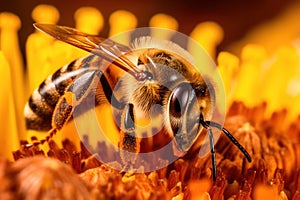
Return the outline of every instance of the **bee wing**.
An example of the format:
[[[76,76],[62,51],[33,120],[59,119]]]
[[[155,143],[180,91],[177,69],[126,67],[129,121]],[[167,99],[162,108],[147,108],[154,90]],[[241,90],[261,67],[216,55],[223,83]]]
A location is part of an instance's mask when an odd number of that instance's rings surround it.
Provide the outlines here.
[[[50,35],[55,38],[91,53],[99,56],[115,64],[119,67],[134,74],[141,72],[129,59],[123,55],[131,51],[130,47],[115,42],[109,39],[103,38],[97,35],[92,35],[81,32],[73,28],[64,26],[60,26],[51,24],[39,24],[37,23],[33,25],[37,29]]]

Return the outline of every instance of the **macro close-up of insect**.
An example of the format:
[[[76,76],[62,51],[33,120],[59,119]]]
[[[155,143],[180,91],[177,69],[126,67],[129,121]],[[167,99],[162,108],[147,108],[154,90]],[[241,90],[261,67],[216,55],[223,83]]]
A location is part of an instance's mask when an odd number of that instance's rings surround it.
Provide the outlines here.
[[[137,37],[132,43],[130,47],[99,36],[86,34],[69,27],[46,24],[34,24],[35,28],[52,36],[57,39],[91,53],[86,56],[78,59],[64,66],[48,77],[41,84],[32,94],[27,103],[24,111],[27,129],[47,131],[48,135],[41,143],[49,140],[71,120],[84,113],[96,106],[110,105],[114,121],[113,125],[119,132],[119,140],[117,144],[119,149],[122,172],[137,168],[137,160],[139,155],[162,149],[169,143],[172,147],[168,149],[174,157],[184,157],[202,133],[208,134],[212,165],[212,178],[216,181],[217,173],[214,133],[212,129],[217,129],[225,134],[229,139],[244,155],[248,162],[251,162],[251,157],[247,151],[223,125],[211,119],[216,106],[216,90],[213,81],[208,77],[202,75],[195,67],[189,53],[178,45],[170,41],[160,40],[146,36]]]

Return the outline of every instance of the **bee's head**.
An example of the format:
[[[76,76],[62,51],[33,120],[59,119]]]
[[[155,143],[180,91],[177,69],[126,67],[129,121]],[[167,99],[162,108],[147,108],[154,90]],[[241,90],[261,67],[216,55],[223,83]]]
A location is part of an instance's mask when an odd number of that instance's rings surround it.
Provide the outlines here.
[[[189,63],[178,55],[172,54],[165,51],[152,50],[148,50],[146,55],[140,57],[139,64],[140,69],[146,74],[150,74],[149,84],[145,84],[145,81],[140,82],[139,90],[135,93],[139,100],[137,103],[142,107],[149,106],[144,110],[149,110],[152,105],[160,102],[162,98],[162,103],[167,134],[174,138],[173,141],[175,149],[180,154],[187,152],[198,137],[203,127],[200,122],[200,120],[210,120],[213,114],[215,99],[215,93],[213,85],[209,79],[209,78],[204,77]],[[148,103],[141,100],[146,99]]]
[[[205,82],[201,79],[202,80],[196,80],[191,83],[189,82],[181,82],[173,89],[168,98],[166,118],[174,138],[173,141],[173,146],[175,153],[180,155],[188,151],[198,137],[203,128],[201,124],[201,120],[206,120],[211,118],[213,110],[215,97],[214,92],[212,85]]]

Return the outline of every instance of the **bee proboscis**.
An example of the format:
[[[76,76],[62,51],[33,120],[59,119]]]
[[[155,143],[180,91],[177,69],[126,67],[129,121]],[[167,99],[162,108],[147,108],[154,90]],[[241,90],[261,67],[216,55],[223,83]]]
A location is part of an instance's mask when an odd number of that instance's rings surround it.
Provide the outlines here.
[[[25,108],[26,128],[40,130],[49,131],[48,139],[52,137],[54,133],[63,128],[72,117],[74,110],[79,105],[88,102],[91,94],[95,96],[95,105],[110,104],[115,111],[116,125],[119,129],[120,135],[118,144],[122,152],[126,151],[138,154],[148,148],[156,150],[162,147],[168,142],[172,142],[173,154],[183,156],[189,150],[200,134],[203,128],[207,129],[212,157],[212,174],[214,181],[216,177],[216,166],[214,140],[211,127],[221,130],[238,148],[251,163],[251,157],[243,146],[224,128],[217,122],[210,121],[214,107],[215,97],[214,85],[208,80],[203,78],[200,73],[195,70],[187,55],[187,52],[171,42],[165,42],[161,48],[155,47],[161,42],[147,36],[136,39],[134,46],[139,48],[132,48],[98,36],[86,34],[69,27],[45,24],[34,24],[36,28],[52,36],[57,39],[92,53],[87,56],[74,61],[58,70],[47,78],[31,96]],[[161,117],[163,122],[160,128],[151,127],[150,131],[159,129],[158,134],[152,134],[152,141],[145,145],[145,138],[140,137],[139,129],[136,125],[138,121],[157,118]],[[129,156],[125,153],[120,153],[120,157],[127,170],[136,161],[136,156]],[[78,88],[76,80],[88,74],[83,80]],[[126,74],[126,78],[120,78],[119,72]],[[75,101],[70,102],[70,95],[75,97]],[[108,66],[104,70],[103,65]]]

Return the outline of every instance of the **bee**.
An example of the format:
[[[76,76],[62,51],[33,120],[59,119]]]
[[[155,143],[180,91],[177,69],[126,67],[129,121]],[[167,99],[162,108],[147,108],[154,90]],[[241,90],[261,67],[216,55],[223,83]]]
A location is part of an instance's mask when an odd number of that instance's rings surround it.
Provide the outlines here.
[[[219,123],[210,121],[215,107],[216,96],[213,82],[201,75],[195,68],[189,54],[179,46],[169,41],[157,40],[148,36],[137,38],[130,47],[95,35],[86,34],[69,27],[45,24],[34,24],[35,28],[52,36],[57,39],[89,52],[87,56],[76,60],[66,65],[47,78],[32,94],[25,107],[25,116],[27,129],[41,130],[49,133],[45,140],[49,140],[55,133],[63,128],[74,116],[74,111],[84,105],[81,114],[95,106],[108,104],[112,107],[114,119],[114,125],[119,131],[120,136],[118,143],[121,160],[127,169],[136,162],[137,154],[160,149],[171,142],[173,154],[179,157],[184,156],[191,148],[201,133],[203,129],[207,129],[212,159],[212,178],[216,181],[216,160],[212,127],[221,130],[244,155],[250,163],[251,157],[244,147],[224,128]],[[145,137],[145,129],[137,124],[142,121],[149,121]],[[160,123],[152,123],[158,118]]]

